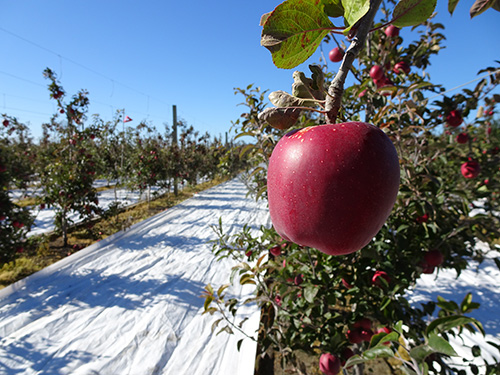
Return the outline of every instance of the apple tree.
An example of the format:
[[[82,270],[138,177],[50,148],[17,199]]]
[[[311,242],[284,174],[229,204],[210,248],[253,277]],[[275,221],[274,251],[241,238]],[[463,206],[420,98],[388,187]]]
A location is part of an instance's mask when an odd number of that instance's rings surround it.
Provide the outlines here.
[[[499,67],[486,67],[475,87],[450,96],[443,86],[432,82],[425,70],[444,43],[444,26],[432,22],[435,1],[405,1],[380,5],[381,1],[312,1],[287,0],[262,18],[262,44],[269,49],[276,67],[293,68],[308,59],[321,43],[335,42],[345,53],[333,74],[325,58],[310,67],[310,72],[294,72],[292,90],[269,93],[270,107],[266,107],[263,91],[249,87],[241,92],[249,109],[239,120],[242,135],[255,137],[255,144],[247,148],[256,162],[251,183],[262,198],[267,196],[273,225],[257,234],[248,227],[232,237],[215,228],[220,238],[213,245],[217,257],[233,257],[237,262],[231,273],[242,284],[256,284],[256,297],[246,302],[227,297],[226,286],[217,289],[207,285],[205,312],[223,314],[213,328],[225,321],[224,331],[240,330],[238,325],[228,318],[243,303],[257,303],[262,312],[259,332],[251,338],[258,341],[259,357],[265,359],[276,353],[298,373],[308,372],[296,355],[300,351],[319,358],[319,366],[325,374],[338,372],[337,360],[361,374],[366,360],[393,358],[392,365],[412,374],[445,374],[465,371],[459,366],[468,365],[473,372],[479,371],[477,365],[464,359],[462,364],[449,359],[456,354],[448,339],[467,330],[485,333],[480,322],[468,315],[480,306],[467,294],[460,304],[440,299],[417,306],[411,303],[407,294],[423,274],[438,274],[441,269],[455,269],[458,275],[472,262],[495,256],[495,242],[500,238],[498,197],[500,174],[493,114],[499,98],[494,92],[500,83]],[[360,122],[393,144],[399,164],[399,191],[388,199],[377,190],[395,175],[393,157],[386,159],[386,142],[374,142],[368,132],[359,135]],[[496,3],[477,1],[470,12],[474,16]],[[404,43],[398,29],[412,26],[414,40]],[[485,362],[480,370],[490,375],[498,371],[498,364]],[[348,75],[353,76],[354,84],[345,88]],[[477,348],[471,348],[472,355],[477,356]],[[450,2],[451,13],[457,2]],[[348,248],[344,244],[360,241]]]
[[[0,266],[24,251],[23,245],[28,231],[34,219],[30,214],[28,207],[20,207],[14,200],[10,193],[15,188],[24,191],[32,181],[34,172],[33,165],[34,152],[32,142],[28,135],[27,127],[14,117],[3,115],[0,130],[0,250]]]
[[[49,88],[52,98],[57,101],[59,112],[52,118],[50,123],[43,124],[43,138],[40,151],[40,162],[41,166],[40,177],[41,185],[44,190],[44,203],[55,208],[56,212],[55,225],[62,232],[64,246],[68,246],[68,239],[67,235],[69,227],[72,222],[69,214],[76,213],[85,219],[100,212],[96,190],[93,186],[96,175],[96,167],[93,153],[95,128],[83,129],[86,111],[89,103],[86,91],[81,91],[76,94],[65,104],[64,99],[66,94],[51,69],[45,69],[44,74],[50,82]],[[59,115],[63,115],[64,119],[59,120]]]

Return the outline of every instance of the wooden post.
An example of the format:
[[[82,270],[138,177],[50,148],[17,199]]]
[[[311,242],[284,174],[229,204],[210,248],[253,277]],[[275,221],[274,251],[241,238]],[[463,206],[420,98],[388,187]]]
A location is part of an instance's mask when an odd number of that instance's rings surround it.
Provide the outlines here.
[[[173,105],[173,138],[172,143],[173,145],[177,145],[178,141],[177,137],[177,114],[176,105]],[[178,185],[177,176],[174,176],[174,183],[173,181],[174,187],[174,195],[177,196],[178,194]]]

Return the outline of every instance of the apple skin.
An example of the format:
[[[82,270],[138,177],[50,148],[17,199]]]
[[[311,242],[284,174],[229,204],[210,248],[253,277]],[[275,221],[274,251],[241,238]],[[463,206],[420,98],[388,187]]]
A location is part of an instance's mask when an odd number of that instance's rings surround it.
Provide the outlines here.
[[[398,155],[392,143],[382,130],[370,124],[359,122],[350,122],[309,127],[287,133],[276,145],[270,158],[267,181],[270,216],[275,229],[284,239],[301,245],[315,248],[329,255],[341,255],[355,252],[367,245],[378,232],[388,218],[397,197],[400,176]]]
[[[441,265],[442,264],[444,260],[444,256],[443,255],[440,251],[435,249],[425,253],[424,258],[426,264],[432,267],[436,267]]]
[[[469,136],[468,134],[463,132],[457,135],[456,138],[457,143],[462,144],[466,144],[469,140]]]
[[[386,36],[391,37],[395,37],[399,36],[399,28],[393,25],[389,25],[384,31],[386,35]]]
[[[464,177],[468,179],[476,178],[479,175],[480,169],[479,163],[475,160],[471,160],[461,165],[461,172]]]
[[[389,284],[391,281],[391,279],[389,275],[384,271],[376,271],[373,276],[372,279],[372,285],[379,286],[379,287],[383,285],[381,281],[379,281],[379,278],[383,278]]]
[[[454,127],[458,127],[463,121],[463,119],[460,111],[458,110],[453,110],[451,111],[450,111],[446,118],[446,122],[449,126]]]
[[[345,53],[344,52],[341,48],[338,47],[334,47],[329,53],[329,57],[330,61],[335,62],[340,62],[343,58]]]
[[[411,70],[410,66],[404,61],[403,61],[396,63],[393,70],[396,74],[403,72],[406,74],[409,74]]]
[[[384,76],[384,70],[381,66],[377,65],[374,65],[370,70],[369,74],[372,79],[375,80],[381,80]]]
[[[336,375],[339,373],[341,365],[341,361],[338,357],[334,356],[330,353],[325,353],[320,356],[319,364],[320,370],[323,374],[328,375]]]

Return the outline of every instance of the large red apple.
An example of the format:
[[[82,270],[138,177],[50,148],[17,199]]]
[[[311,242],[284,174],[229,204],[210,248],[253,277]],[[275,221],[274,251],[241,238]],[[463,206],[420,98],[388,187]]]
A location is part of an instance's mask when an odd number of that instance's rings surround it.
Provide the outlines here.
[[[370,124],[359,122],[315,126],[289,132],[278,142],[270,158],[267,183],[270,215],[275,229],[285,239],[304,246],[314,247],[329,255],[339,255],[352,253],[366,246],[383,226],[391,211],[397,196],[399,183],[399,165],[398,156],[392,143],[382,130]]]

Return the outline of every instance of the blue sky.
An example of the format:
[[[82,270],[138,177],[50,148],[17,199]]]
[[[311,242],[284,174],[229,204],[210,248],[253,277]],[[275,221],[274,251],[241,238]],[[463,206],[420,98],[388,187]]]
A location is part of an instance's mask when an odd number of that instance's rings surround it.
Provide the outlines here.
[[[124,109],[133,120],[131,126],[146,118],[161,131],[165,122],[172,124],[172,105],[177,105],[178,115],[202,133],[206,131],[215,136],[225,133],[245,109],[237,105],[243,97],[234,95],[233,87],[244,87],[251,83],[269,90],[290,90],[293,70],[278,70],[272,63],[270,52],[260,46],[260,17],[282,1],[263,0],[177,1],[96,0],[78,1],[56,0],[0,0],[0,113],[7,113],[30,125],[32,136],[39,137],[41,126],[57,110],[50,98],[42,72],[48,66],[57,73],[66,91],[72,95],[82,88],[88,90],[91,104],[89,114],[97,113],[107,121],[117,109]],[[451,88],[474,79],[479,68],[495,65],[494,60],[500,60],[500,13],[490,10],[470,21],[469,12],[471,2],[461,1],[452,17],[446,10],[446,2],[439,0],[437,21],[445,24],[446,47],[428,70],[434,82]],[[401,36],[408,38],[411,30],[403,29]],[[315,54],[307,63],[317,62],[319,54]],[[307,65],[295,69],[308,71]],[[323,46],[326,51],[334,46]]]

